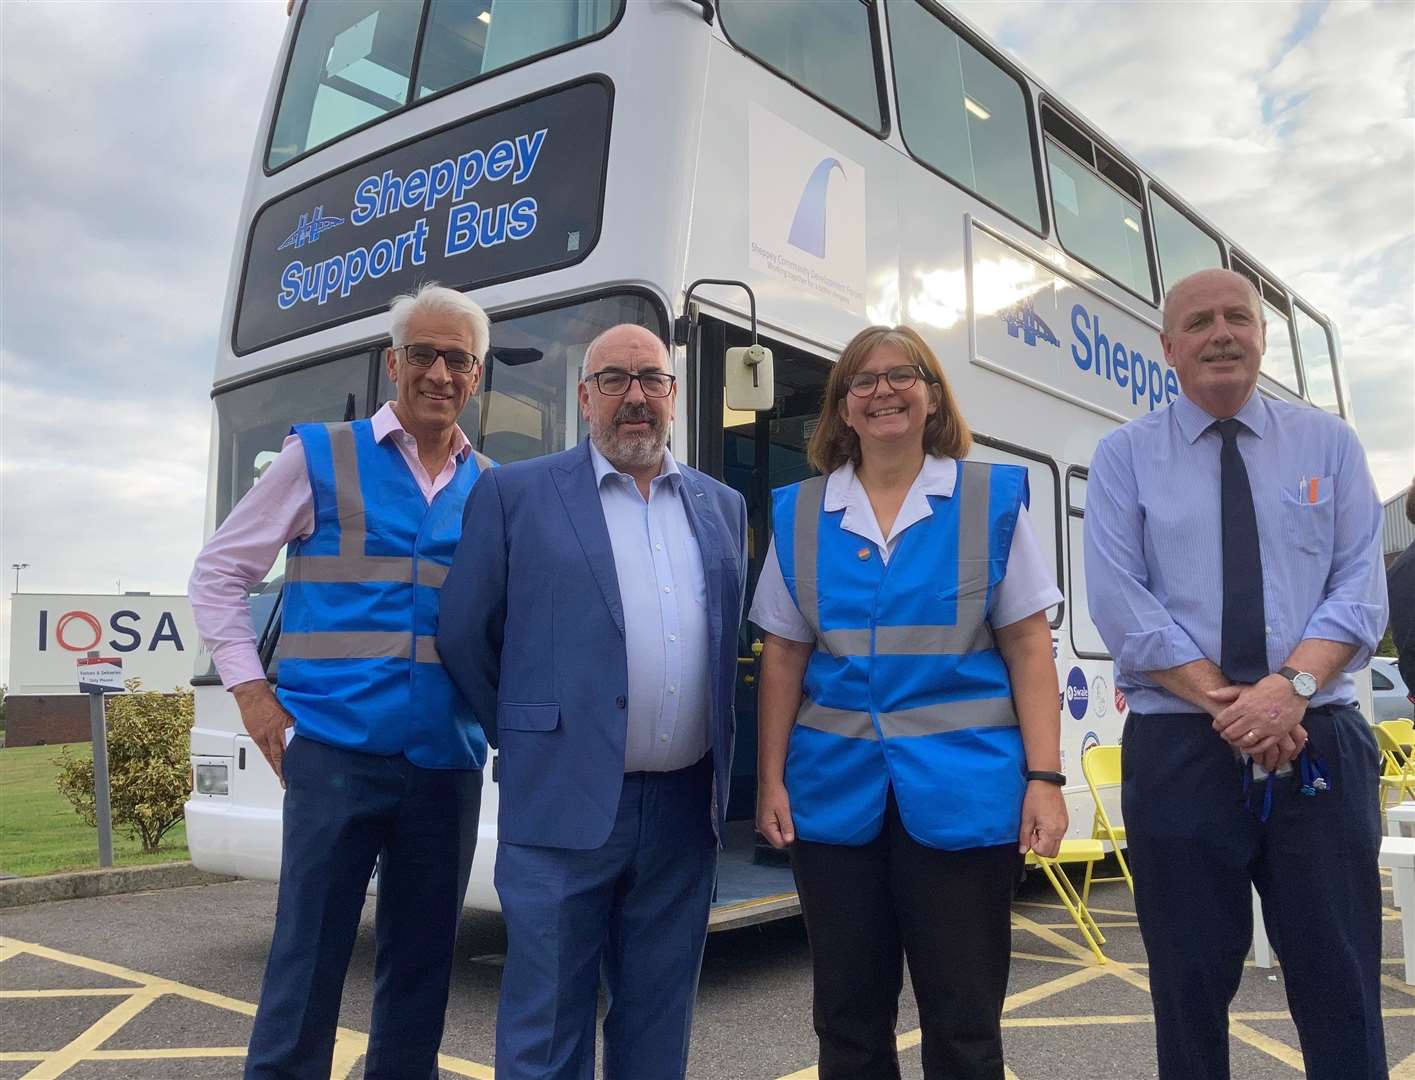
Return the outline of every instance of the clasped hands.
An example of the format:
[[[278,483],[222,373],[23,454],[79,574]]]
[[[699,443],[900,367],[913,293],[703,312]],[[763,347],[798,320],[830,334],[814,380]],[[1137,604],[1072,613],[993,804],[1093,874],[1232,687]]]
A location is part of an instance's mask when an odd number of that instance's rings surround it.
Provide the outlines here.
[[[1301,722],[1308,705],[1307,700],[1294,693],[1291,683],[1283,676],[1274,673],[1250,685],[1232,685],[1207,692],[1214,729],[1222,738],[1270,772],[1295,759],[1307,744],[1307,733]]]

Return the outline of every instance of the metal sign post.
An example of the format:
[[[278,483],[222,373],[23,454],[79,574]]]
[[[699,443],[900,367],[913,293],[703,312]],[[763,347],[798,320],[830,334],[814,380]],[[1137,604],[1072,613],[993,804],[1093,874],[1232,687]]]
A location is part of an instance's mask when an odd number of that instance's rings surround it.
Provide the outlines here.
[[[98,830],[99,863],[102,868],[113,866],[110,784],[108,769],[106,735],[105,694],[124,691],[121,680],[121,657],[101,657],[97,651],[89,651],[86,657],[77,660],[79,689],[89,695],[96,821]]]

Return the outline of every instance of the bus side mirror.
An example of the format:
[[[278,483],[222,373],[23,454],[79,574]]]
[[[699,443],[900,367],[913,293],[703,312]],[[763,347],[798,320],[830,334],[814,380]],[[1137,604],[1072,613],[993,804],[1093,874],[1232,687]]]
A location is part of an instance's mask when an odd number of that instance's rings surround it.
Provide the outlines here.
[[[771,410],[774,404],[773,356],[771,350],[759,344],[746,347],[736,347],[726,350],[724,365],[724,377],[726,405],[733,410],[752,412]]]

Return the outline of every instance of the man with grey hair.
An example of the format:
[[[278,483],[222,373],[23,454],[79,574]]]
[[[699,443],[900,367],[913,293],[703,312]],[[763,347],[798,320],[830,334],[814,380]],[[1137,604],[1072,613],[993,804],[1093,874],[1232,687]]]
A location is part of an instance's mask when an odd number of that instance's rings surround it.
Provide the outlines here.
[[[602,970],[611,1002],[604,1023],[605,1080],[672,1080],[683,1077],[731,766],[737,634],[745,589],[745,505],[739,493],[676,460],[666,447],[677,395],[664,342],[643,326],[621,324],[597,336],[586,351],[578,397],[590,438],[571,450],[494,470],[481,479],[468,502],[464,534],[445,585],[438,643],[444,661],[498,748],[499,814],[495,880],[507,926],[508,944],[497,1023],[496,1069],[499,1080],[578,1080],[593,1075],[597,994]]]
[[[265,474],[229,514],[199,555],[188,585],[195,621],[252,740],[284,787],[280,883],[274,935],[244,1072],[248,1080],[329,1077],[342,988],[370,876],[379,867],[374,1000],[365,1076],[435,1079],[456,932],[473,856],[487,739],[440,662],[436,646],[440,588],[461,533],[463,506],[475,480],[491,462],[473,449],[456,421],[480,380],[489,341],[489,324],[481,308],[459,292],[429,284],[391,303],[392,342],[383,359],[397,396],[364,421],[297,424]],[[286,548],[278,690],[272,691],[256,649],[247,596],[265,577],[282,548]]]
[[[1381,1004],[1381,907],[1376,745],[1356,704],[1352,673],[1364,666],[1383,633],[1386,601],[1381,556],[1382,515],[1363,451],[1350,426],[1324,410],[1267,396],[1257,389],[1266,337],[1262,304],[1251,282],[1235,272],[1211,268],[1183,278],[1167,296],[1161,345],[1183,391],[1170,405],[1125,424],[1101,440],[1091,461],[1085,523],[1085,562],[1090,614],[1115,659],[1115,678],[1131,705],[1124,731],[1122,804],[1138,921],[1147,952],[1160,1080],[1225,1080],[1229,1075],[1228,1007],[1239,987],[1252,937],[1251,889],[1257,888],[1311,1080],[1385,1080],[1387,1070]]]

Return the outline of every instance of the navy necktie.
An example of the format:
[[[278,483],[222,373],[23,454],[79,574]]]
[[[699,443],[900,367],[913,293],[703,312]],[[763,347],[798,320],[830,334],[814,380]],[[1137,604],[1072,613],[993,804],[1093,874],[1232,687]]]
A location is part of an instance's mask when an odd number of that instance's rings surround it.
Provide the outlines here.
[[[1223,588],[1220,667],[1226,677],[1235,684],[1252,684],[1269,674],[1267,656],[1262,571],[1256,515],[1248,475],[1237,445],[1237,434],[1243,426],[1237,418],[1216,421],[1212,426],[1223,438],[1220,454],[1222,561]]]

